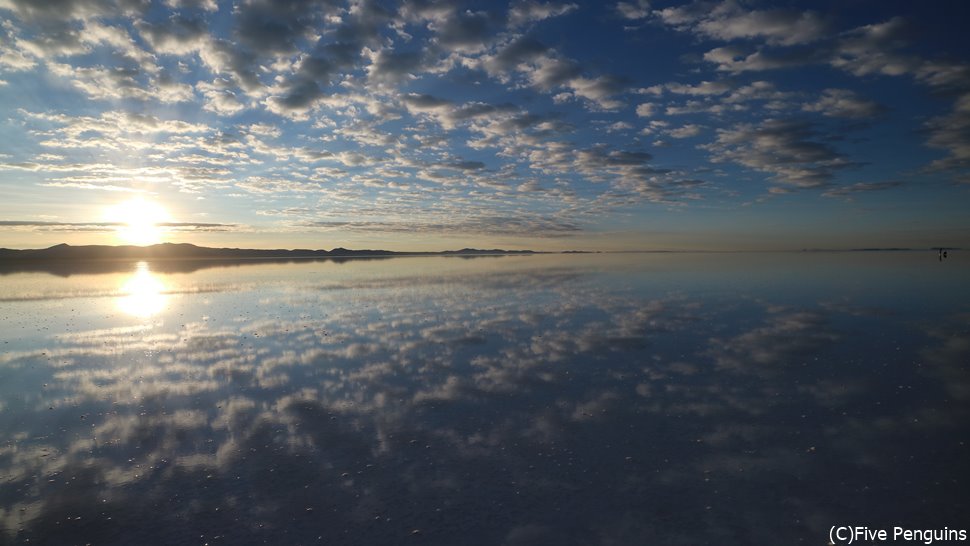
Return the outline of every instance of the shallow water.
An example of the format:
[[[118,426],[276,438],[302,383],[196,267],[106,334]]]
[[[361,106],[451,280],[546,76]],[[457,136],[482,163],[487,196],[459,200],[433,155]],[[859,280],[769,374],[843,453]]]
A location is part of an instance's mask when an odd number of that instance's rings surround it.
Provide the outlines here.
[[[953,529],[970,526],[970,283],[970,261],[959,253],[940,263],[933,253],[876,253],[548,255],[475,258],[416,257],[370,260],[227,264],[113,264],[0,275],[0,543],[83,544],[402,544],[825,544],[832,525]]]

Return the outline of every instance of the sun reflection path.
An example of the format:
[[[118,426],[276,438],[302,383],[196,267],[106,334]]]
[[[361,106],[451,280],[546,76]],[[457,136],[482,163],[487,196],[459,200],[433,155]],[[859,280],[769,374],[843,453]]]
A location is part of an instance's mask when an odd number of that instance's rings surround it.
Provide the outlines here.
[[[147,262],[139,262],[133,275],[121,287],[121,295],[117,301],[118,308],[127,314],[141,318],[149,318],[159,313],[166,307],[169,296],[165,293],[166,287],[150,270]]]

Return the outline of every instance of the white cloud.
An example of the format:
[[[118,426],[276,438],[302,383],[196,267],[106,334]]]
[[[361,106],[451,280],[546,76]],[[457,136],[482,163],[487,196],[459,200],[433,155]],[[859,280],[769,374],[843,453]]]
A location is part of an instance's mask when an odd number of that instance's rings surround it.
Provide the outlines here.
[[[652,92],[656,93],[661,89],[665,90],[670,93],[681,95],[700,96],[710,96],[721,95],[733,89],[735,85],[732,81],[724,80],[716,81],[703,81],[697,84],[669,83],[659,86],[655,86],[657,90]]]
[[[818,112],[830,117],[855,118],[870,118],[882,113],[885,109],[875,102],[861,98],[853,91],[846,89],[825,89],[817,101],[803,105],[803,110],[811,112]]]
[[[885,22],[862,26],[845,33],[837,42],[829,62],[834,66],[858,76],[864,76],[872,74],[880,74],[892,76],[899,76],[913,72],[921,62],[915,57],[900,55],[894,51],[905,45],[906,21],[900,17],[895,17]]]
[[[792,45],[816,41],[825,35],[827,25],[818,14],[811,12],[800,13],[786,10],[772,10],[770,11],[753,11],[745,13],[736,13],[722,17],[716,17],[700,21],[695,28],[702,34],[727,41],[742,38],[764,38],[770,44]]]
[[[684,6],[663,9],[656,12],[657,16],[665,23],[681,31],[688,31],[707,38],[729,41],[741,39],[763,39],[767,44],[788,45],[804,44],[816,41],[826,36],[830,26],[821,16],[811,11],[802,12],[785,9],[759,10],[747,10],[738,3],[730,0],[719,3],[697,2]]]
[[[632,124],[622,121],[618,121],[608,126],[607,131],[611,133],[614,132],[618,132],[630,130],[634,128]]]
[[[10,71],[22,71],[31,69],[37,64],[34,56],[29,53],[17,43],[21,41],[16,38],[16,29],[13,24],[8,21],[0,22],[0,66]]]
[[[575,3],[540,2],[536,0],[518,0],[511,5],[508,15],[509,23],[510,27],[516,27],[550,18],[567,14],[579,8]]]
[[[701,126],[694,124],[688,124],[681,127],[670,129],[667,133],[671,138],[682,139],[696,136],[701,133],[702,128]]]
[[[768,119],[757,125],[746,123],[740,124],[731,129],[718,129],[715,142],[701,147],[712,152],[714,161],[730,161],[755,170],[771,174],[775,182],[787,187],[802,188],[823,188],[829,186],[834,175],[839,170],[858,166],[825,142],[824,135],[819,134],[812,125],[794,120]]]
[[[618,2],[616,5],[616,10],[620,15],[622,17],[629,20],[638,20],[647,18],[650,14],[650,4],[648,0],[637,0],[635,3],[631,2]]]
[[[93,99],[112,100],[129,98],[143,100],[151,100],[154,96],[153,90],[146,84],[139,80],[144,80],[144,74],[136,68],[119,66],[107,67],[103,66],[77,67],[67,64],[49,62],[48,68],[52,74],[69,80],[71,85]]]
[[[364,54],[372,61],[366,68],[368,79],[375,84],[396,84],[409,79],[414,79],[422,67],[423,56],[421,52],[415,51],[397,51],[387,48],[377,50],[365,49]]]
[[[213,83],[205,82],[200,82],[196,84],[196,89],[203,94],[205,101],[203,107],[206,110],[225,116],[236,114],[246,108],[245,104],[238,98],[237,94],[233,91],[231,82],[225,80],[217,79]]]
[[[166,5],[173,8],[195,8],[207,11],[218,11],[218,5],[216,0],[165,0]]]
[[[717,65],[717,70],[735,73],[774,70],[793,67],[821,61],[824,51],[812,49],[800,49],[780,51],[770,51],[759,49],[752,51],[751,47],[735,46],[725,46],[712,49],[703,55],[703,60]]]
[[[636,114],[640,117],[651,117],[654,115],[656,107],[654,103],[643,103],[638,105],[636,109]]]

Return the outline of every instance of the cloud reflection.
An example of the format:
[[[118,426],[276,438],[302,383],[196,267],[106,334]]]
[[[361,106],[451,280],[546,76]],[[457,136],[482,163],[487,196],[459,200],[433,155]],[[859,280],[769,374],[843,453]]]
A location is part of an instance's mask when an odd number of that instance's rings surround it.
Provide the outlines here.
[[[958,442],[965,437],[967,371],[956,364],[966,353],[965,329],[943,325],[903,345],[868,345],[863,333],[903,331],[909,315],[856,313],[808,298],[778,306],[733,287],[729,298],[693,290],[661,290],[656,277],[627,272],[623,284],[588,267],[518,269],[504,264],[486,272],[437,273],[418,284],[408,272],[368,278],[361,264],[340,280],[317,274],[298,279],[296,266],[258,271],[260,281],[231,292],[181,290],[177,311],[184,319],[140,327],[120,323],[40,335],[34,347],[0,357],[4,407],[0,448],[0,540],[56,543],[149,537],[148,542],[173,543],[190,536],[236,543],[262,541],[395,544],[417,537],[430,544],[493,544],[786,543],[823,533],[831,518],[851,513],[877,523],[898,509],[913,510],[923,526],[965,513],[967,499],[955,488],[970,481]],[[864,487],[870,480],[882,483],[877,498]],[[927,367],[914,370],[907,358],[924,357]],[[903,483],[889,479],[907,472],[914,478]],[[164,285],[144,292],[167,297]],[[132,276],[152,279],[147,267]]]

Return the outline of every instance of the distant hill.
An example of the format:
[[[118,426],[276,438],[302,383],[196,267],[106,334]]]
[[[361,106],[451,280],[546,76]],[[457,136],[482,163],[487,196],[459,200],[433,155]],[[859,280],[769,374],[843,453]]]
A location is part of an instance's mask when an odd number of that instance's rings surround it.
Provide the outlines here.
[[[72,246],[67,244],[60,244],[48,248],[20,250],[1,248],[0,253],[0,260],[210,260],[276,259],[374,257],[421,255],[466,256],[536,254],[530,250],[508,250],[496,249],[484,250],[468,248],[455,251],[431,252],[399,252],[383,250],[353,250],[342,248],[327,250],[295,249],[251,249],[202,247],[185,243],[164,243],[148,246],[125,245],[121,246],[95,245]]]

